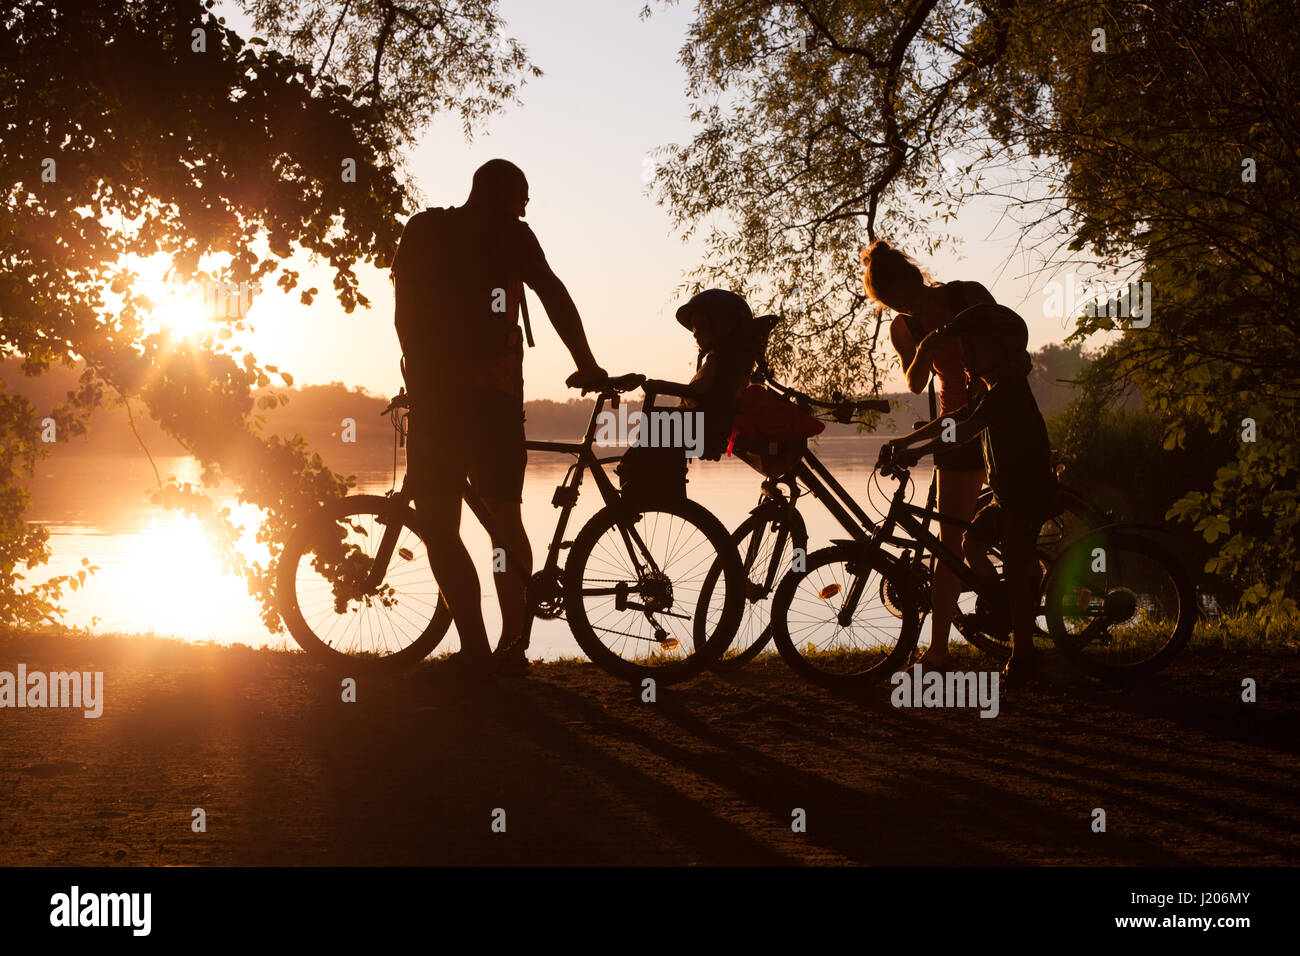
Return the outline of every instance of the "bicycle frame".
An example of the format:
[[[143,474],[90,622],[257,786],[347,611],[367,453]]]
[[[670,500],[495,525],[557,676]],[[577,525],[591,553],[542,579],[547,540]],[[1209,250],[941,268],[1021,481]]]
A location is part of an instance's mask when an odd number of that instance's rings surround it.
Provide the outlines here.
[[[886,517],[879,524],[872,520],[810,449],[806,448],[794,473],[775,480],[792,488],[790,497],[783,503],[764,489],[776,506],[783,506],[786,519],[801,495],[800,482],[824,506],[851,538],[831,540],[836,544],[856,543],[865,547],[878,548],[887,544],[903,549],[905,563],[918,564],[928,553],[954,571],[968,589],[980,593],[988,584],[965,563],[964,557],[952,552],[931,529],[929,525],[947,523],[967,530],[971,523],[943,515],[933,507],[935,487],[932,480],[926,507],[919,507],[904,500],[907,485],[906,474],[902,474]],[[764,591],[770,591],[775,583],[778,556],[782,553],[788,529],[780,528],[764,583]],[[862,579],[856,575],[840,612],[841,619],[850,619],[862,592]],[[750,542],[750,553],[744,557],[748,566],[759,543],[756,535]],[[906,537],[895,533],[896,528],[906,532]],[[755,511],[766,506],[761,503]]]
[[[892,475],[900,480],[891,502],[890,509],[882,523],[872,536],[872,543],[877,545],[890,544],[904,549],[905,553],[917,549],[917,559],[929,554],[941,561],[971,590],[979,593],[987,583],[966,563],[964,557],[944,545],[940,537],[928,529],[932,520],[937,524],[949,524],[967,531],[972,523],[941,514],[929,507],[918,507],[905,500],[907,472],[897,472]],[[894,533],[896,527],[907,531],[908,537],[902,537]]]
[[[532,581],[552,579],[558,574],[560,553],[567,545],[565,537],[571,515],[576,506],[585,472],[590,471],[606,507],[622,508],[627,519],[619,521],[618,527],[636,572],[659,571],[658,566],[631,519],[635,512],[624,508],[622,496],[602,466],[607,462],[616,461],[622,456],[598,457],[592,448],[601,413],[608,403],[617,408],[622,395],[617,390],[598,393],[582,442],[526,441],[525,448],[529,451],[574,455],[576,459],[553,494],[552,506],[562,509],[548,547],[546,561],[528,583],[523,628],[518,641],[526,646],[541,595]],[[376,553],[368,584],[377,587],[386,574],[402,521],[390,521]],[[499,528],[484,500],[474,492],[467,478],[462,491],[462,499],[495,542],[500,541]],[[407,510],[413,499],[409,472],[404,477],[400,490],[388,494],[395,508]],[[608,594],[620,599],[621,607],[645,610],[626,599],[625,586],[593,590],[583,592],[592,595]],[[506,568],[526,567],[530,565],[506,549]],[[642,412],[653,410],[656,392],[646,389]],[[399,436],[404,434],[400,424],[395,422]]]
[[[850,540],[865,543],[880,540],[881,527],[871,518],[810,449],[805,449],[798,466],[792,474],[774,480],[778,484],[787,484],[792,490],[784,505],[786,517],[804,492],[800,488],[800,483],[828,510],[842,528],[851,536]],[[910,513],[904,528],[915,533],[918,540],[924,538],[926,543],[939,540],[927,531],[930,519],[939,520],[943,518],[933,507],[934,490],[932,485],[930,493],[930,501],[925,509],[915,507],[906,502],[897,502]],[[912,547],[918,542],[889,537],[885,542]],[[785,541],[780,536],[773,554],[778,556]],[[890,514],[895,516],[895,523],[902,525],[892,504]],[[915,522],[911,514],[925,517],[924,523]],[[954,524],[970,526],[954,519],[942,519]],[[764,491],[776,504],[781,505],[776,496]],[[768,578],[774,577],[773,569],[769,569]],[[775,583],[770,580],[765,584],[769,588]],[[753,511],[757,511],[766,506],[761,504]],[[752,541],[751,549],[757,546],[757,541]],[[901,499],[901,495],[895,494],[895,500]]]

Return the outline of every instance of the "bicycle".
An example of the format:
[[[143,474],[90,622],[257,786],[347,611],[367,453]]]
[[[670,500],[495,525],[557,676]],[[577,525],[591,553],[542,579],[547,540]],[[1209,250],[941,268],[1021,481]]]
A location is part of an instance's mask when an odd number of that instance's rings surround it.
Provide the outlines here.
[[[722,672],[739,668],[755,658],[772,640],[770,600],[786,571],[792,568],[795,551],[807,556],[808,538],[805,522],[798,510],[799,498],[809,493],[826,507],[839,525],[854,539],[868,540],[877,526],[805,443],[800,443],[787,469],[761,483],[759,503],[732,534],[746,574],[745,613],[735,639],[712,669]],[[1062,484],[1060,488],[1061,513],[1045,520],[1038,539],[1038,548],[1050,559],[1063,541],[1082,528],[1093,528],[1106,524],[1106,515],[1076,490]],[[835,421],[850,422],[862,411],[890,411],[887,400],[847,400],[821,401],[777,382],[764,370],[764,383],[806,411],[815,409],[831,413]],[[968,624],[962,636],[976,648],[997,657],[1010,654],[1005,634],[989,634]],[[911,570],[928,581],[934,565],[924,570],[919,566],[924,552],[911,551]],[[937,476],[931,476],[926,508],[936,517]],[[992,489],[985,489],[977,501],[977,509],[991,501]],[[928,600],[922,607],[922,624],[929,611]]]
[[[898,480],[887,515],[866,537],[838,541],[808,557],[805,571],[789,571],[780,582],[772,604],[773,640],[786,663],[811,682],[836,690],[855,690],[898,669],[915,646],[929,594],[929,575],[918,573],[926,556],[943,562],[977,598],[976,613],[964,616],[967,628],[1009,648],[1010,617],[1001,575],[991,582],[975,572],[928,527],[939,520],[970,526],[906,501],[909,470],[892,461],[877,465],[877,472]],[[1036,619],[1040,633],[1046,634],[1070,661],[1097,675],[1149,673],[1166,663],[1188,641],[1196,615],[1195,591],[1187,574],[1169,550],[1140,534],[1140,526],[1117,524],[1090,531],[1070,542],[1054,557],[1039,551],[1040,566],[1047,569]],[[857,632],[867,631],[872,639],[863,647]],[[1112,649],[1129,655],[1121,660]],[[887,547],[901,550],[896,557]]]
[[[551,501],[560,512],[543,567],[530,577],[522,642],[527,642],[534,618],[566,618],[578,644],[592,661],[617,677],[636,681],[649,675],[664,683],[685,679],[707,668],[729,643],[741,619],[743,570],[726,528],[704,507],[684,497],[647,507],[628,503],[603,468],[619,458],[598,458],[592,448],[600,414],[607,404],[617,409],[621,394],[641,387],[644,392],[643,411],[652,411],[658,394],[684,395],[687,387],[630,373],[583,389],[598,395],[582,442],[526,441],[527,450],[575,456]],[[389,672],[420,662],[441,643],[453,619],[430,567],[408,473],[399,489],[380,495],[348,496],[328,505],[300,524],[287,540],[278,573],[280,613],[289,631],[310,656],[342,671]],[[589,471],[605,504],[570,541],[564,538],[584,477]],[[411,398],[402,391],[385,410],[393,422],[395,447],[404,444]],[[467,506],[491,533],[494,521],[467,482],[462,495]],[[703,576],[710,571],[723,579],[722,596],[702,589]],[[506,566],[521,566],[506,555]]]

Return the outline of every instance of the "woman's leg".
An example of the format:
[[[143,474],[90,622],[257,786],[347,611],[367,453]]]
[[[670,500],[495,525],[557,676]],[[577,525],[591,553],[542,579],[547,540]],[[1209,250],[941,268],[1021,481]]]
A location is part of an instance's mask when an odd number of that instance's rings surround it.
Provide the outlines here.
[[[936,562],[932,585],[932,632],[930,648],[922,658],[937,663],[946,658],[952,621],[956,613],[958,597],[962,587],[961,579],[942,562]],[[938,469],[938,512],[965,522],[970,522],[975,512],[977,499],[984,483],[984,471],[957,471]],[[940,525],[939,535],[943,545],[957,555],[963,555],[962,540],[965,528],[945,522]]]

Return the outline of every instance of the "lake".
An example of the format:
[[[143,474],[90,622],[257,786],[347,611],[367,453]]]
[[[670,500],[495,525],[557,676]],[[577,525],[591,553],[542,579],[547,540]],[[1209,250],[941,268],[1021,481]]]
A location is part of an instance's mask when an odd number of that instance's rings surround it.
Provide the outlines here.
[[[66,623],[100,632],[135,632],[230,644],[295,646],[288,634],[269,634],[241,578],[224,573],[198,523],[148,502],[155,478],[144,455],[55,454],[38,465],[28,517],[49,529],[52,559],[48,566],[28,572],[29,581],[43,580],[47,574],[76,572],[83,557],[99,567],[80,590],[65,593]],[[817,454],[871,515],[883,513],[894,481],[873,477],[871,466],[886,435],[824,437],[813,444]],[[688,494],[713,512],[729,528],[735,528],[757,502],[760,476],[737,459],[691,463]],[[523,495],[524,519],[533,542],[536,563],[540,564],[557,516],[550,497],[572,459],[566,456],[535,452],[531,454]],[[326,459],[336,471],[357,476],[359,492],[381,494],[393,486],[392,454],[376,454],[346,447]],[[491,550],[486,533],[466,510],[462,531],[483,582],[483,612],[492,642],[499,636],[500,619],[490,575]],[[534,625],[530,656],[542,659],[582,656],[564,621],[538,620]],[[801,508],[810,532],[810,551],[844,535],[826,510],[809,496]],[[245,555],[265,560],[265,552],[251,540],[258,509],[237,504],[232,493],[212,493],[246,526]],[[199,468],[191,458],[157,459],[160,475],[198,484]],[[571,538],[602,503],[598,492],[587,482],[569,527]],[[914,471],[913,499],[923,497],[932,473],[922,465]]]

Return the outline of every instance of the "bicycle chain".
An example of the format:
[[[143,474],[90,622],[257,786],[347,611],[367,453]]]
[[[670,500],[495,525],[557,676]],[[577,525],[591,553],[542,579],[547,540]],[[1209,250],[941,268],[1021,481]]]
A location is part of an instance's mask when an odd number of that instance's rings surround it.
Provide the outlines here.
[[[589,624],[593,631],[600,631],[639,640],[647,641],[657,643],[653,638],[648,638],[642,635],[619,631],[612,629]]]
[[[593,624],[589,624],[592,630],[613,634],[639,640],[653,641],[653,638],[648,638],[643,635],[628,633],[609,628],[601,627]],[[584,583],[588,582],[596,584],[607,583],[620,583],[625,579],[594,579],[584,578]]]

